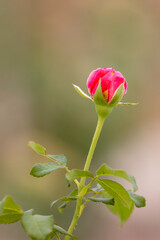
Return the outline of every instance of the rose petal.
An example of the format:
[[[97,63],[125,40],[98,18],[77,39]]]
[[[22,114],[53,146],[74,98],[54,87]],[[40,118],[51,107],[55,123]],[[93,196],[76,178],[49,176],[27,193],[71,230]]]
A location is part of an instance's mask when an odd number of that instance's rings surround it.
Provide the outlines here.
[[[119,76],[115,76],[117,75],[113,76],[110,86],[110,88],[108,90],[108,104],[112,99],[113,97],[115,92],[119,86],[123,83],[124,83],[124,78],[123,78]]]
[[[87,82],[87,86],[91,95],[93,95],[95,92],[96,91],[95,86],[98,86],[97,82],[106,74],[112,70],[112,68],[102,68],[104,69],[99,68],[95,70],[91,72],[91,73],[88,78]]]

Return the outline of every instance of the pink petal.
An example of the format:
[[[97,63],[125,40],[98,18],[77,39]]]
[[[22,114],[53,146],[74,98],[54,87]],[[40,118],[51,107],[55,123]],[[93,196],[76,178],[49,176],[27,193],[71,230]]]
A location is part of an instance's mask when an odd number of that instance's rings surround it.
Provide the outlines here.
[[[88,78],[87,82],[87,86],[91,95],[93,95],[95,92],[95,87],[99,85],[96,83],[100,81],[98,80],[103,77],[106,74],[112,70],[112,68],[99,68],[95,70],[91,72],[91,73]],[[94,92],[93,90],[94,88]]]
[[[115,92],[120,85],[125,82],[125,79],[122,77],[115,74],[115,77],[114,75],[110,86],[110,87],[108,91],[108,104],[112,99],[113,97]]]
[[[92,89],[92,95],[91,93],[92,97],[96,91],[97,87],[98,87],[99,81],[94,85],[94,87]]]
[[[87,82],[87,86],[89,89],[93,88],[93,84],[94,86],[99,79],[100,78],[105,74],[104,70],[100,68],[97,69],[91,72],[88,78]]]

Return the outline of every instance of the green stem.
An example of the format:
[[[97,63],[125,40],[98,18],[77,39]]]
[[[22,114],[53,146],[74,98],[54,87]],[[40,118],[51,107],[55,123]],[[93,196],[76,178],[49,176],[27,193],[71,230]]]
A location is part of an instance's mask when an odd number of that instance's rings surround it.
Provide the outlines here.
[[[84,169],[84,171],[88,171],[90,166],[91,162],[96,146],[98,140],[102,129],[105,118],[104,118],[100,116],[99,115],[98,120],[97,126],[92,140],[92,141],[88,154],[85,164]],[[81,210],[81,205],[83,197],[84,196],[80,195],[77,200],[77,202],[75,212],[72,221],[68,230],[68,233],[71,234],[72,234],[73,230],[74,230],[78,220],[81,214],[80,212]],[[80,182],[79,187],[79,194],[81,191],[84,187],[86,179],[86,177],[83,177]],[[71,237],[67,236],[63,239],[66,240],[67,240]]]
[[[98,140],[103,126],[105,118],[103,118],[100,116],[99,115],[98,120],[97,126],[92,140],[92,141],[88,154],[84,168],[84,171],[88,171],[90,166],[91,162],[96,146]],[[80,184],[79,189],[82,185],[82,188],[85,183],[86,178],[82,178]]]

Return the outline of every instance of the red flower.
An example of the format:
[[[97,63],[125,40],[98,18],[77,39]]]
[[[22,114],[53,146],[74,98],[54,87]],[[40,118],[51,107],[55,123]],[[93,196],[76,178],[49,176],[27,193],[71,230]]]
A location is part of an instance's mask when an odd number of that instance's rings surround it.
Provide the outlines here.
[[[92,71],[88,78],[87,83],[87,87],[92,98],[98,86],[100,79],[101,81],[101,86],[103,95],[107,103],[110,103],[116,91],[119,87],[120,85],[124,83],[124,94],[126,93],[127,89],[127,83],[125,79],[121,73],[117,71],[116,71],[112,68],[99,68],[93,71]]]

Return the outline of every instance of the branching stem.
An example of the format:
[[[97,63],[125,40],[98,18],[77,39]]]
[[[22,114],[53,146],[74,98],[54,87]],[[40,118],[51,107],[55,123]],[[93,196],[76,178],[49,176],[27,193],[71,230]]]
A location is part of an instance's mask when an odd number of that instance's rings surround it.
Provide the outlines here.
[[[85,164],[84,169],[84,171],[88,171],[90,166],[91,162],[96,146],[98,140],[104,123],[105,118],[104,118],[100,116],[99,115],[98,120],[97,126],[92,140],[92,141],[88,154]],[[83,210],[83,208],[81,208],[82,204],[83,196],[85,196],[80,194],[77,199],[77,202],[75,212],[72,221],[68,230],[68,233],[71,235],[74,230],[78,220]],[[80,193],[85,186],[86,177],[82,177],[78,188],[78,192]],[[66,240],[70,239],[70,236],[67,236],[63,239]],[[88,189],[90,185],[89,183],[88,187]]]

